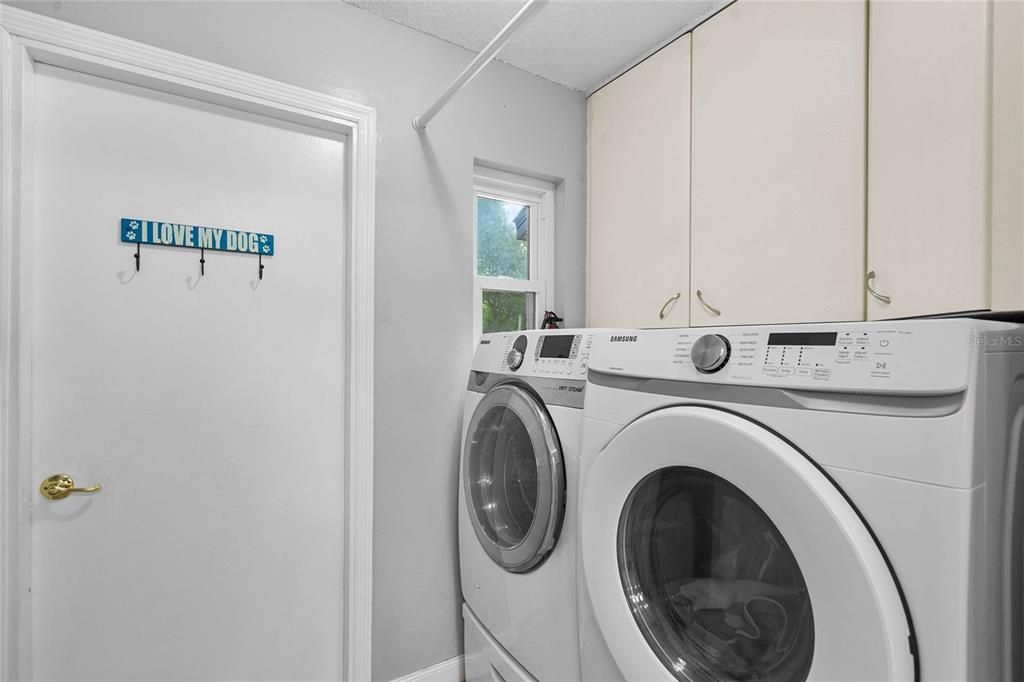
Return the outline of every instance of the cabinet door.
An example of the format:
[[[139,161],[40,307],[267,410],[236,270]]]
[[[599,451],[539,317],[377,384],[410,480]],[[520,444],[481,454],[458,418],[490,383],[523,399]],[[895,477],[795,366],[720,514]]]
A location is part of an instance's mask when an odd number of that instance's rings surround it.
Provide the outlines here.
[[[1024,310],[1024,194],[1021,190],[1024,185],[1024,2],[998,2],[993,5],[992,124],[992,188],[991,309],[996,310]]]
[[[767,2],[744,0],[732,5],[693,31],[692,166],[692,239],[691,321],[692,325],[794,322],[863,319],[866,9],[864,1],[820,2]]]
[[[877,274],[871,286],[892,300],[888,304],[869,294],[867,298],[868,318],[875,319],[989,308],[988,159],[988,64],[989,2],[905,2],[883,1],[870,3],[868,151],[868,268]]]
[[[589,324],[593,326],[646,327],[688,325],[690,177],[689,149],[690,127],[690,35],[685,35],[591,96],[588,102],[589,203],[588,279],[589,283]]]

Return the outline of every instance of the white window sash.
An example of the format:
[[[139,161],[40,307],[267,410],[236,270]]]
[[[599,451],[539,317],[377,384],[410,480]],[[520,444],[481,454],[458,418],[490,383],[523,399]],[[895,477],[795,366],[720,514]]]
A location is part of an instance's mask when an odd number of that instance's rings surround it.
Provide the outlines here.
[[[546,283],[542,280],[523,280],[511,278],[478,276],[476,279],[476,283],[479,288],[489,291],[530,292],[538,294],[544,294],[546,287]]]
[[[478,340],[482,334],[482,305],[484,292],[492,292],[534,293],[534,320],[531,329],[540,329],[545,311],[551,309],[544,306],[543,302],[547,299],[547,288],[545,283],[537,280],[516,280],[508,278],[477,277],[474,288],[474,304],[476,312],[474,316],[474,339]],[[515,283],[514,287],[504,286],[510,283]]]
[[[474,339],[478,339],[482,333],[482,303],[484,291],[509,291],[533,293],[535,313],[532,328],[540,328],[544,312],[553,308],[554,244],[554,185],[545,181],[522,177],[496,170],[476,168],[473,202],[473,248],[472,273],[474,277]],[[477,197],[518,203],[530,206],[529,280],[477,275]]]

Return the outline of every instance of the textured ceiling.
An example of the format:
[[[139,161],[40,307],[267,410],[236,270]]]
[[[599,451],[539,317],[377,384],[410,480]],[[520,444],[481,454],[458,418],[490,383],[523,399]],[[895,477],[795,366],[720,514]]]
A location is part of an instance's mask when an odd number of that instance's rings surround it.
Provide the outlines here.
[[[727,4],[731,0],[550,0],[519,31],[497,56],[500,60],[573,89],[589,93],[669,41],[688,30]],[[394,21],[474,51],[480,51],[524,4],[525,0],[343,0]]]

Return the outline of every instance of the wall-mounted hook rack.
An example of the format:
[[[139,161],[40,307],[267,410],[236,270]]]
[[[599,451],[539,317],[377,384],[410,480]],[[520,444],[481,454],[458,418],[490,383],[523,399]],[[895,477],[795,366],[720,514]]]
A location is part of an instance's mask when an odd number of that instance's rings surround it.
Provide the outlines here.
[[[205,275],[205,250],[253,254],[259,257],[258,277],[262,281],[264,266],[262,256],[274,256],[275,239],[272,234],[222,228],[214,228],[134,218],[122,218],[120,222],[120,236],[122,243],[136,244],[136,251],[134,255],[136,272],[140,271],[141,245],[152,245],[200,249],[200,277]]]

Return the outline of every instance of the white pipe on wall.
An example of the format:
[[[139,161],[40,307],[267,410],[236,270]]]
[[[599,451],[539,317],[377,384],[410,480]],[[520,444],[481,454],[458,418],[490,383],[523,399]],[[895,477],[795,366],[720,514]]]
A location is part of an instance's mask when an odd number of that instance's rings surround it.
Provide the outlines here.
[[[459,91],[482,70],[513,36],[541,7],[548,0],[528,0],[525,4],[500,32],[496,35],[456,78],[440,97],[426,110],[412,121],[413,128],[419,132],[425,131],[428,123],[448,102]]]

